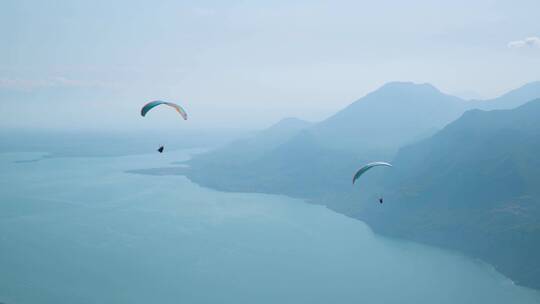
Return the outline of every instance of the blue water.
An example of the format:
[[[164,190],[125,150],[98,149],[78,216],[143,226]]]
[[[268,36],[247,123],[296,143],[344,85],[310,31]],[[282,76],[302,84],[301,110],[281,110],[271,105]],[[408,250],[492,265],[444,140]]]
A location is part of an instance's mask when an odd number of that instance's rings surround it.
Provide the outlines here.
[[[77,158],[50,158],[41,160],[38,153],[0,153],[0,303],[330,303],[540,303],[539,292],[517,286],[487,265],[455,253],[408,242],[376,236],[364,223],[335,213],[325,208],[282,196],[223,193],[199,187],[182,176],[151,176],[126,173],[127,170],[169,166],[171,162],[186,159],[188,154],[181,152],[115,157]]]

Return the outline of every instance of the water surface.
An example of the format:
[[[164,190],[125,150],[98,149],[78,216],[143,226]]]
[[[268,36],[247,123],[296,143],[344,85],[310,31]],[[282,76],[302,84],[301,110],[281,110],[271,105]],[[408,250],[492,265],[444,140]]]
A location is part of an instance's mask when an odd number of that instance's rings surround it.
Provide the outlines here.
[[[540,295],[535,291],[517,286],[485,264],[455,253],[408,242],[376,236],[364,223],[335,213],[323,207],[306,204],[299,200],[274,195],[223,193],[199,187],[182,176],[155,176],[131,174],[125,171],[167,166],[188,156],[185,152],[170,152],[162,154],[87,158],[41,158],[38,153],[2,153],[0,159],[0,303],[17,303],[415,303],[540,303]]]

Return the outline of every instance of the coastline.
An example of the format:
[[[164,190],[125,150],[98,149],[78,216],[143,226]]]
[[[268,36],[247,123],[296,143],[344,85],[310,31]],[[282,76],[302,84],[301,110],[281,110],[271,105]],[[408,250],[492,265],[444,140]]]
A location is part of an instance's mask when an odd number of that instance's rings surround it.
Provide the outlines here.
[[[128,171],[130,173],[148,175],[156,175],[160,176],[167,175],[181,175],[186,177],[193,183],[199,186],[217,191],[229,193],[247,193],[277,195],[284,196],[295,199],[299,199],[309,204],[320,205],[325,207],[332,211],[363,223],[367,225],[374,233],[383,237],[416,243],[445,250],[459,253],[470,259],[477,260],[492,268],[505,277],[515,285],[531,289],[540,292],[540,288],[531,282],[525,281],[517,281],[511,274],[490,261],[490,259],[480,255],[474,254],[466,248],[461,248],[457,246],[445,246],[443,239],[427,239],[419,237],[410,237],[404,236],[397,232],[381,226],[383,224],[377,224],[376,219],[370,218],[361,212],[357,213],[347,212],[341,208],[325,203],[321,200],[303,197],[299,195],[293,195],[286,193],[267,191],[259,189],[245,189],[241,187],[229,187],[217,184],[209,183],[193,174],[193,169],[188,165],[183,166],[155,168]]]

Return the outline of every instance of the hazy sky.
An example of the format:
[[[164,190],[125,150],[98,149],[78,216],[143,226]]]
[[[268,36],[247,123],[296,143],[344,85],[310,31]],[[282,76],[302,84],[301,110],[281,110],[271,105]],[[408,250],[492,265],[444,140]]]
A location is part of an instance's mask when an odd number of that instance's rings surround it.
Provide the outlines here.
[[[473,96],[490,97],[533,80],[540,80],[540,38],[540,1],[500,1],[488,0],[466,1],[261,1],[50,1],[1,0],[0,5],[0,109],[4,114],[0,126],[42,126],[48,128],[145,128],[149,125],[164,127],[183,123],[182,127],[263,127],[283,117],[294,116],[310,120],[320,120],[388,81],[399,80],[431,83],[446,92]],[[174,113],[160,110],[151,118],[141,119],[138,115],[140,105],[151,99],[166,99],[184,104],[192,119],[186,123],[177,121]]]

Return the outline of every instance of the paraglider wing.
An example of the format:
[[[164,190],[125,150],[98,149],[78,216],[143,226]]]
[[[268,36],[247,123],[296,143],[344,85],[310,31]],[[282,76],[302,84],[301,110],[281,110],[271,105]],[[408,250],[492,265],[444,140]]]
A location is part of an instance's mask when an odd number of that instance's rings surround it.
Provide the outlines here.
[[[187,114],[184,109],[180,106],[174,103],[157,100],[158,101],[152,101],[144,105],[141,110],[141,116],[145,116],[149,111],[155,107],[163,104],[169,106],[173,108],[182,116],[184,120],[187,120]]]
[[[378,166],[383,166],[392,167],[392,165],[388,163],[384,162],[371,162],[373,163],[369,163],[362,167],[357,171],[353,177],[352,181],[353,185],[357,179],[363,174],[372,168]]]

